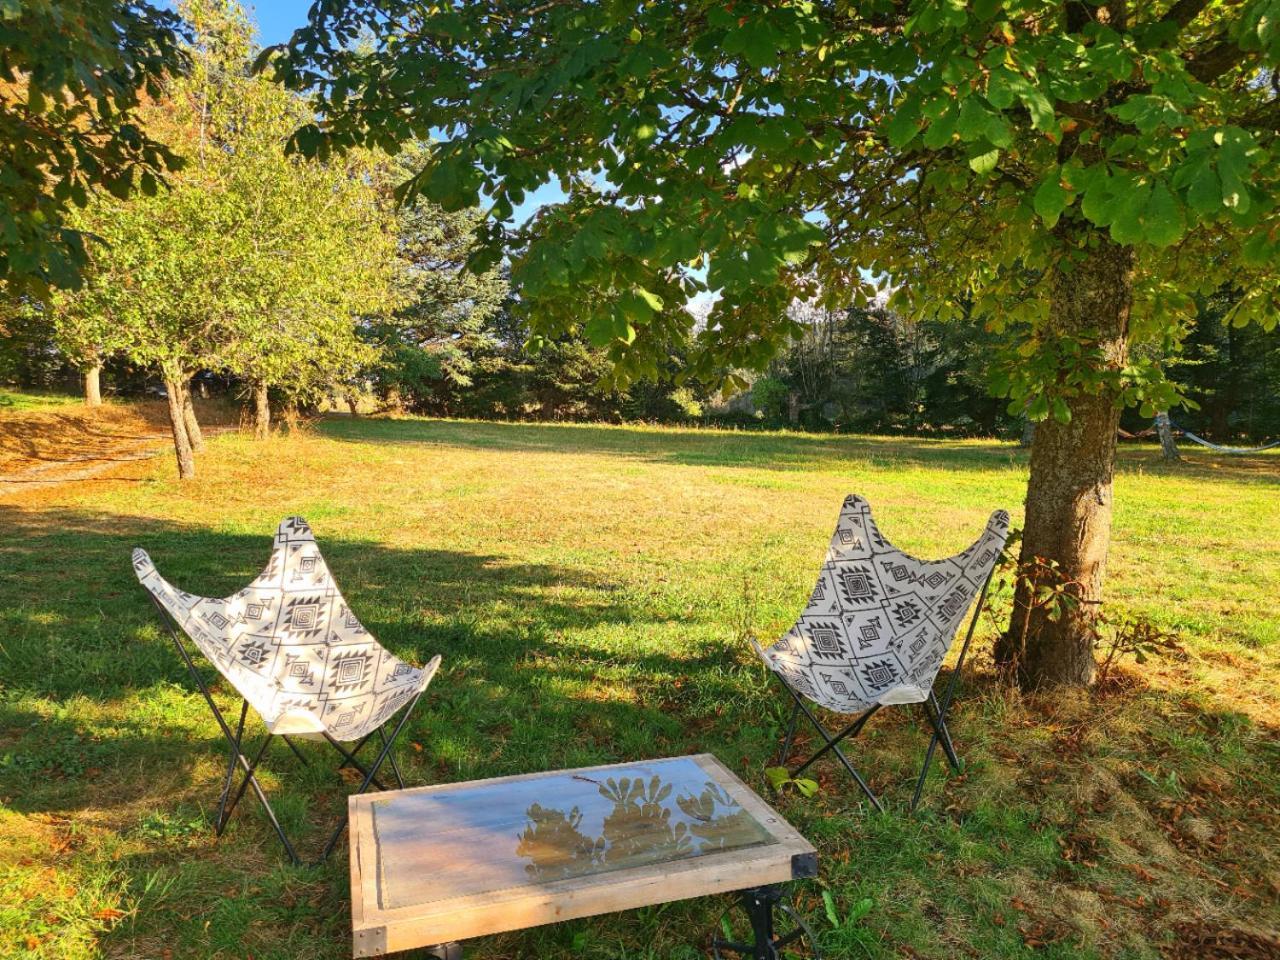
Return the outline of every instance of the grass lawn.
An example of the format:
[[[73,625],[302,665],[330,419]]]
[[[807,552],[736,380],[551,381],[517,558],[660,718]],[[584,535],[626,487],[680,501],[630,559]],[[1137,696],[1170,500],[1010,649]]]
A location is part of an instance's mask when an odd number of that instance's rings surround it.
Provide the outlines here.
[[[18,391],[6,388],[0,388],[0,412],[61,409],[83,403],[83,399],[79,396],[62,393],[23,391]]]
[[[129,548],[142,544],[172,581],[199,594],[222,595],[244,585],[264,564],[276,522],[294,512],[309,519],[344,592],[363,622],[394,652],[420,663],[441,652],[445,662],[406,737],[406,777],[428,783],[710,750],[760,790],[785,718],[783,702],[744,637],[774,638],[804,605],[844,494],[867,495],[887,536],[916,555],[946,556],[968,544],[999,505],[1020,521],[1026,457],[1011,445],[624,428],[334,419],[312,431],[262,444],[233,432],[211,439],[194,483],[178,485],[170,458],[122,465],[119,477],[0,499],[0,957],[337,958],[350,955],[345,849],[325,869],[291,869],[251,797],[218,842],[209,827],[225,762],[223,741],[130,571]],[[1119,477],[1110,594],[1114,610],[1147,617],[1183,636],[1186,656],[1131,666],[1091,698],[1019,697],[990,672],[991,621],[983,622],[976,672],[965,686],[951,725],[967,770],[952,777],[938,764],[918,815],[905,810],[926,734],[912,709],[886,709],[849,751],[891,808],[875,815],[834,765],[822,764],[818,797],[781,796],[779,809],[820,848],[821,881],[799,885],[797,898],[834,958],[1277,957],[1280,910],[1280,455],[1218,459],[1189,452],[1187,465],[1167,470],[1150,447],[1126,449]],[[677,960],[700,957],[727,899],[711,898],[483,939],[468,945],[475,960],[562,958]],[[262,777],[288,829],[313,853],[344,802],[327,769],[302,768],[281,746]],[[831,892],[838,926],[827,919],[822,890]]]

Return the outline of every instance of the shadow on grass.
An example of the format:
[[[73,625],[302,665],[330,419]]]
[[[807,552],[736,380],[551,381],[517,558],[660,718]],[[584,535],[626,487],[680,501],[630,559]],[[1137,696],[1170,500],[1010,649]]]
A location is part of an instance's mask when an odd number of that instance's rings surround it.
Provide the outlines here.
[[[71,511],[26,511],[0,504],[0,561],[7,573],[0,583],[0,793],[18,811],[145,806],[200,779],[205,796],[216,797],[214,775],[227,746],[131,568],[130,550],[144,545],[170,582],[202,595],[227,596],[259,573],[271,549],[271,530],[258,535],[230,534],[206,527]],[[611,624],[643,629],[644,621],[626,603],[614,601],[615,584],[584,571],[549,565],[513,564],[501,556],[428,549],[392,549],[370,541],[325,538],[319,543],[345,595],[368,629],[388,648],[416,664],[442,653],[443,667],[404,734],[415,781],[459,779],[478,770],[518,773],[559,765],[650,757],[683,739],[684,728],[670,710],[680,677],[707,676],[697,693],[711,708],[732,696],[732,655],[715,649],[680,657],[639,650],[635,656],[603,652],[568,640],[565,634]],[[312,788],[325,793],[333,778],[301,770],[300,787],[285,786],[284,808],[304,825]],[[239,698],[198,654],[197,665],[227,715],[233,716]],[[282,785],[298,776],[297,763],[280,744],[269,767],[281,769]],[[327,745],[306,752],[328,756]],[[125,776],[146,768],[150,777]]]

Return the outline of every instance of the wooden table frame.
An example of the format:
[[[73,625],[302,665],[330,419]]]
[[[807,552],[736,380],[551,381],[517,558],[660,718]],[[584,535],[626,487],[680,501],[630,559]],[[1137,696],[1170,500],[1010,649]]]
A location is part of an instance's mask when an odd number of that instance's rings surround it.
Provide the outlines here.
[[[714,756],[700,753],[683,759],[694,761],[766,830],[772,841],[762,845],[545,882],[532,882],[503,889],[394,908],[381,908],[378,897],[378,856],[372,811],[373,805],[402,794],[456,791],[508,782],[577,774],[601,773],[661,761],[653,760],[481,780],[349,798],[353,957],[367,957],[661,903],[763,887],[817,875],[816,849]]]

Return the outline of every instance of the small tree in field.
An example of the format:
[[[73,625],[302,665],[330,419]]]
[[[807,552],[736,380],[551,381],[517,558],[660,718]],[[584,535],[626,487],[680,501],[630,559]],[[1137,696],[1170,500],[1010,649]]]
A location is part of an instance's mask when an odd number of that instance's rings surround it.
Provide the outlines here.
[[[179,7],[196,31],[190,75],[172,81],[163,98],[144,112],[149,131],[188,159],[168,188],[125,201],[96,202],[80,214],[81,226],[101,238],[85,288],[54,303],[70,339],[88,340],[107,328],[113,345],[137,364],[157,369],[166,385],[180,476],[192,476],[200,435],[190,398],[189,380],[200,369],[222,370],[244,377],[254,392],[257,429],[264,436],[269,426],[268,388],[275,386],[295,395],[307,393],[368,359],[369,351],[356,334],[361,316],[389,308],[394,303],[395,249],[390,217],[379,205],[364,170],[285,156],[286,136],[308,117],[305,103],[263,79],[249,76],[250,28],[242,9],[230,0],[192,0]]]
[[[491,196],[490,259],[510,244],[513,283],[535,327],[548,334],[580,325],[609,348],[623,377],[651,372],[667,341],[694,336],[683,303],[702,288],[722,293],[692,356],[696,372],[763,364],[794,330],[784,305],[822,290],[864,305],[884,276],[899,285],[891,306],[905,313],[943,317],[969,310],[1001,336],[1003,363],[994,387],[1036,420],[1022,551],[1059,569],[1073,601],[1052,621],[1023,589],[1016,602],[1033,612],[1026,631],[1001,646],[1026,685],[1088,683],[1109,540],[1117,421],[1124,404],[1162,410],[1175,396],[1159,370],[1141,362],[1132,345],[1177,338],[1195,294],[1236,286],[1235,321],[1275,324],[1280,276],[1280,97],[1280,9],[1275,0],[1097,0],[878,0],[856,4],[806,0],[619,3],[501,2],[425,5],[399,0],[322,0],[274,63],[285,82],[318,90],[323,125],[300,128],[295,144],[308,153],[443,134],[443,142],[406,188],[453,207]],[[569,198],[517,230],[506,227],[516,205],[549,178],[561,181]],[[356,35],[373,36],[372,52],[351,49]]]

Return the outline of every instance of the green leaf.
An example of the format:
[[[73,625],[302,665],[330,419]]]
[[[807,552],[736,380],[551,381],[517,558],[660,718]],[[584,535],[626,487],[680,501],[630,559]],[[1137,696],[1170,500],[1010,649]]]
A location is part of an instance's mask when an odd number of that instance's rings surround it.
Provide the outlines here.
[[[765,769],[765,775],[771,787],[776,791],[780,790],[790,779],[789,771],[784,767],[771,767]]]
[[[817,794],[820,788],[818,782],[814,780],[806,778],[795,778],[791,782],[802,796],[806,798],[812,798]]]
[[[1173,244],[1180,240],[1186,230],[1186,222],[1181,203],[1170,191],[1163,180],[1157,180],[1153,186],[1146,210],[1145,218],[1147,229],[1147,238],[1154,246],[1163,248]]]
[[[822,896],[826,916],[829,922],[834,929],[839,929],[841,923],[835,901],[831,891],[827,889],[823,889]]]
[[[1189,182],[1186,188],[1187,203],[1191,210],[1203,217],[1210,217],[1220,213],[1224,208],[1222,183],[1205,155],[1202,162],[1196,165],[1188,176]]]
[[[615,326],[613,317],[608,314],[593,314],[587,321],[585,325],[585,332],[589,340],[594,346],[603,348],[611,343],[615,335]]]
[[[968,162],[971,169],[976,173],[983,175],[989,174],[996,168],[1001,152],[997,147],[977,154],[970,155]]]
[[[653,312],[662,311],[664,303],[661,297],[642,287],[636,287],[635,291],[648,305]]]
[[[907,101],[896,111],[891,119],[883,126],[883,131],[891,147],[901,149],[917,134],[921,125],[921,120],[918,102],[913,99]]]
[[[1055,166],[1036,191],[1033,198],[1033,206],[1037,215],[1044,221],[1047,227],[1051,228],[1055,226],[1063,211],[1073,203],[1076,195],[1062,185],[1060,168]]]

